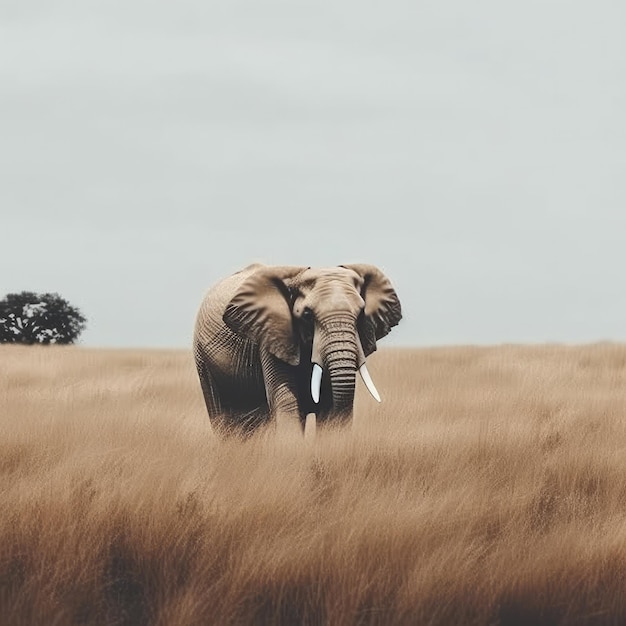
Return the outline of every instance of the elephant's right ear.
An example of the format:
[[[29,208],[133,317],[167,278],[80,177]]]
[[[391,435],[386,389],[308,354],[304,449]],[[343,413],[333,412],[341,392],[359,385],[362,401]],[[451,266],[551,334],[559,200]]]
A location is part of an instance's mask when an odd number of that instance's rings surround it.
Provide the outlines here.
[[[401,305],[396,292],[388,278],[375,266],[367,264],[351,264],[342,266],[354,271],[363,278],[362,296],[365,302],[364,314],[359,324],[359,334],[366,357],[377,349],[376,341],[387,335],[393,327],[397,325],[402,318]]]
[[[223,320],[230,329],[258,344],[283,361],[295,366],[300,363],[300,351],[299,340],[294,328],[290,302],[289,280],[307,268],[301,267],[263,267],[244,281],[228,304],[223,315]]]

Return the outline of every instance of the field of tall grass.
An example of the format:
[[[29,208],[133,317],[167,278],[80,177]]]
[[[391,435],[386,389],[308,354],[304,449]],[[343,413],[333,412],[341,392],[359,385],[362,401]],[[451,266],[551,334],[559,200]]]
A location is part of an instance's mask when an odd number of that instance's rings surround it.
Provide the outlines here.
[[[588,346],[518,346],[383,350],[370,358],[370,370],[384,400],[378,406],[359,385],[353,429],[321,433],[296,442],[266,433],[246,441],[216,439],[208,423],[190,351],[97,350],[74,347],[0,347],[0,624],[154,624],[158,625],[243,624],[504,624],[626,624],[626,345],[599,344]]]

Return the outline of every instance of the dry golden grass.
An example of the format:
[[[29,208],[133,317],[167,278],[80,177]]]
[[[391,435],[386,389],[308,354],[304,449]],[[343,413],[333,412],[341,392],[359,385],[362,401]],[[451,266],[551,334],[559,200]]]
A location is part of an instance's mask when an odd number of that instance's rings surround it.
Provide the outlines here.
[[[216,440],[208,424],[190,353],[170,351],[111,351],[74,348],[0,348],[0,618],[3,624],[331,624],[626,624],[626,347],[607,344],[583,347],[519,347],[388,350],[371,357],[371,372],[385,400],[378,406],[358,387],[356,421],[352,431],[322,433],[298,445],[265,434],[245,442]]]

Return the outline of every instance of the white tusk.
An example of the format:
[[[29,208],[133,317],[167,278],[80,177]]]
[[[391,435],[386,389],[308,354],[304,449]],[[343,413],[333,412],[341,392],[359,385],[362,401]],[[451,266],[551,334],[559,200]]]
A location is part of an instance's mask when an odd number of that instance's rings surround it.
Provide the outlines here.
[[[362,379],[365,385],[372,396],[380,403],[381,399],[379,394],[372,380],[368,370],[365,363],[359,368]]]
[[[314,402],[316,404],[319,402],[322,377],[323,370],[322,370],[321,366],[314,362],[313,367],[311,381],[311,395]]]

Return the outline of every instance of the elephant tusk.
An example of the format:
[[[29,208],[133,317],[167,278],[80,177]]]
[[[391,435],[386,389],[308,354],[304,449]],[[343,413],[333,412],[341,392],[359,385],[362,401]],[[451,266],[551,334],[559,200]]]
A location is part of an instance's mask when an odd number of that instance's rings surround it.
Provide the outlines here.
[[[379,394],[373,382],[364,362],[363,364],[359,369],[363,381],[368,390],[375,400],[380,403],[381,399]]]
[[[314,362],[313,367],[311,381],[311,396],[315,404],[319,403],[322,378],[323,371],[321,366]]]

